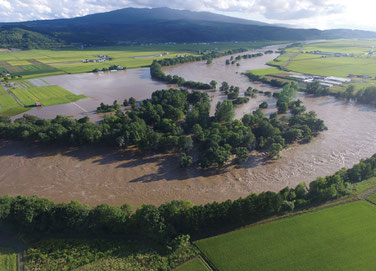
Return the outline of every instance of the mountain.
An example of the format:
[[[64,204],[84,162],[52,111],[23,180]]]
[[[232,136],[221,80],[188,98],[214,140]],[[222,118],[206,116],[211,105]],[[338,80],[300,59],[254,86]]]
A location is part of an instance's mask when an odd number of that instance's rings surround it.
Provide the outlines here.
[[[14,27],[2,26],[4,27],[0,27],[0,48],[20,48],[24,49],[43,48],[54,48],[59,47],[64,43],[55,37],[33,31],[27,30],[22,28]]]
[[[255,21],[242,19],[206,12],[196,12],[184,10],[177,10],[166,8],[143,9],[133,8],[127,8],[109,12],[95,14],[69,19],[44,20],[14,23],[2,23],[0,27],[15,27],[35,32],[58,41],[63,40],[66,44],[75,43],[87,43],[95,45],[108,45],[130,43],[188,42],[238,41],[271,41],[325,39],[344,38],[376,38],[376,32],[340,29],[323,31],[315,29],[296,29],[277,26]]]

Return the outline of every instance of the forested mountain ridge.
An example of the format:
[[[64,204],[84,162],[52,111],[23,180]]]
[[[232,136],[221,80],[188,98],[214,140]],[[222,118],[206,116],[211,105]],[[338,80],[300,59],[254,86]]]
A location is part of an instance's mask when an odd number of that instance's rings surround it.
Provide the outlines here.
[[[109,12],[95,14],[69,19],[44,20],[14,23],[2,23],[0,26],[4,27],[22,29],[35,32],[34,36],[47,39],[46,44],[50,44],[61,39],[65,44],[78,43],[83,43],[95,45],[108,45],[134,43],[195,42],[256,41],[308,40],[317,39],[354,38],[376,38],[376,32],[341,29],[336,30],[298,29],[286,28],[255,21],[235,18],[207,12],[195,12],[184,10],[177,10],[166,8],[144,9],[127,8]],[[27,39],[17,38],[17,42],[7,42],[11,44],[24,43],[22,48],[35,47],[37,43]]]
[[[32,31],[17,27],[2,26],[0,29],[0,48],[19,48],[23,49],[44,48],[53,48],[60,47],[63,43],[55,37],[48,35]]]

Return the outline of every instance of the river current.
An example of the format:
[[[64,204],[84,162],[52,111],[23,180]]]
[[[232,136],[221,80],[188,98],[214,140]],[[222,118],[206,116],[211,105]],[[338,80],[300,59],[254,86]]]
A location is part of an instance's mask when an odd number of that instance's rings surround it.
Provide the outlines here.
[[[376,107],[349,103],[330,97],[312,97],[299,93],[298,98],[302,100],[307,109],[316,111],[318,117],[324,120],[328,129],[308,144],[294,145],[282,152],[282,159],[266,162],[261,155],[256,153],[242,166],[232,166],[220,172],[210,172],[192,168],[185,170],[179,168],[173,155],[153,155],[141,156],[129,151],[120,152],[116,149],[86,147],[77,149],[73,148],[58,148],[31,146],[16,142],[0,142],[0,195],[13,194],[37,195],[61,202],[76,200],[93,205],[101,203],[117,204],[130,203],[136,207],[144,203],[160,204],[175,199],[190,200],[195,203],[202,203],[232,199],[245,196],[253,192],[278,191],[286,186],[294,186],[301,182],[309,182],[320,176],[329,175],[343,167],[350,167],[363,158],[367,158],[376,153]],[[150,79],[149,69],[136,69],[122,72],[102,74],[86,74],[55,76],[43,78],[49,83],[59,85],[76,94],[84,94],[90,98],[70,104],[31,110],[28,114],[51,118],[58,114],[79,117],[88,115],[95,121],[101,117],[93,113],[100,102],[111,103],[115,100],[119,101],[132,96],[139,100],[149,98],[154,90],[172,87]],[[240,61],[240,66],[224,64],[227,57],[215,59],[208,65],[204,62],[189,63],[165,68],[165,73],[178,75],[190,80],[209,82],[214,79],[219,83],[226,81],[231,85],[239,86],[242,92],[249,86],[266,91],[279,91],[269,86],[250,82],[241,72],[253,69],[266,68],[266,62],[275,58],[278,54],[269,54],[264,56]],[[255,110],[262,101],[267,101],[271,107],[264,112],[269,113],[275,111],[275,99],[259,95],[248,103],[239,107],[236,112],[236,119]],[[219,100],[226,98],[218,92],[209,92],[212,99],[212,109]],[[278,45],[255,51],[276,50]]]

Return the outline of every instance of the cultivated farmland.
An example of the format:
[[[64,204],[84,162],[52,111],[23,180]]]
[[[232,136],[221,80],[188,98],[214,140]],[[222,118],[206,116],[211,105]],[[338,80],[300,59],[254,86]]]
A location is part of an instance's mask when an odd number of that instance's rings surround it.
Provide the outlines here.
[[[350,74],[365,75],[376,76],[376,59],[368,58],[337,57],[329,57],[325,58],[295,59],[287,65],[287,69],[297,72],[316,75],[346,77]]]
[[[196,54],[206,51],[223,51],[231,49],[244,48],[252,49],[261,47],[273,43],[257,42],[250,43],[246,42],[237,43],[226,42],[222,43],[194,44],[160,44],[133,46],[120,46],[97,48],[86,48],[84,49],[72,48],[56,50],[38,50],[12,51],[0,51],[0,72],[8,72],[15,76],[20,75],[25,78],[34,78],[49,75],[53,75],[71,73],[80,73],[89,72],[95,69],[107,68],[113,65],[120,65],[129,68],[134,68],[150,66],[153,60],[164,58],[173,58],[179,55],[185,55]],[[87,59],[91,60],[98,59],[100,55],[108,56],[112,60],[96,63],[82,63],[82,61]]]
[[[16,95],[25,106],[30,106],[34,105],[38,100],[42,105],[47,106],[68,103],[76,101],[86,97],[83,95],[75,95],[68,91],[58,86],[45,86],[43,87],[35,87],[23,89],[19,88],[12,88],[12,92]]]
[[[376,247],[376,235],[374,228],[376,221],[376,207],[364,201],[356,202],[294,217],[237,231],[207,239],[201,240],[196,243],[200,248],[219,270],[231,271],[250,270],[363,270],[373,270],[376,265],[374,254]]]
[[[0,116],[10,116],[18,114],[27,111],[28,109],[23,107],[19,105],[13,97],[4,89],[2,85],[0,85]]]

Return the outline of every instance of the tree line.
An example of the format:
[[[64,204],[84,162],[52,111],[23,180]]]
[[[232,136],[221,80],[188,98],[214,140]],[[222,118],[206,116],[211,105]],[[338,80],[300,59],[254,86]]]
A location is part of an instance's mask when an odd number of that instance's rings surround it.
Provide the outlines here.
[[[272,79],[270,80],[262,76],[254,74],[250,72],[243,74],[245,75],[251,80],[253,81],[257,81],[262,82],[262,83],[271,85],[273,87],[281,88],[287,84],[287,82],[284,82],[277,79]]]
[[[55,235],[94,237],[109,237],[114,236],[124,239],[150,240],[165,243],[181,235],[188,234],[192,236],[209,236],[215,234],[219,231],[228,230],[255,222],[268,217],[302,209],[344,196],[352,192],[354,184],[376,176],[376,154],[371,157],[361,161],[350,169],[342,169],[330,176],[323,178],[318,178],[310,183],[308,188],[304,182],[293,188],[286,187],[279,192],[265,192],[258,194],[253,193],[246,197],[232,201],[228,200],[221,203],[215,202],[202,205],[194,205],[188,201],[174,201],[163,204],[158,207],[146,204],[141,206],[134,212],[128,204],[120,206],[111,206],[104,204],[91,208],[76,201],[65,203],[56,204],[47,199],[42,199],[36,196],[0,196],[0,222],[8,225],[18,233],[22,233],[30,235]]]
[[[226,65],[233,64],[234,64],[241,60],[242,59],[250,59],[256,57],[263,56],[263,54],[261,53],[257,53],[255,54],[251,54],[239,55],[235,57],[233,56],[231,56],[229,60],[228,58],[225,62]]]
[[[209,53],[198,56],[188,55],[188,56],[172,58],[167,58],[159,60],[154,60],[150,68],[151,77],[156,80],[178,85],[180,87],[185,87],[193,89],[200,89],[204,90],[209,89],[215,89],[216,85],[212,84],[213,80],[210,84],[199,82],[191,81],[187,81],[183,78],[179,76],[175,75],[165,75],[163,71],[162,72],[162,67],[166,66],[170,66],[190,62],[198,61],[207,60],[207,64],[210,64],[213,58],[216,58],[228,55],[247,51],[247,49],[239,48],[241,49],[235,49],[223,52],[213,51]]]
[[[376,87],[372,86],[361,89],[357,93],[353,85],[348,86],[344,92],[332,92],[326,87],[322,86],[316,81],[307,85],[304,91],[309,94],[312,94],[316,96],[324,96],[331,95],[337,98],[349,100],[354,100],[362,104],[376,105]]]

